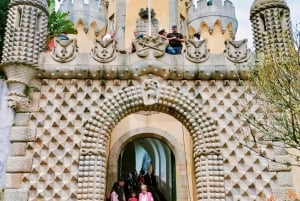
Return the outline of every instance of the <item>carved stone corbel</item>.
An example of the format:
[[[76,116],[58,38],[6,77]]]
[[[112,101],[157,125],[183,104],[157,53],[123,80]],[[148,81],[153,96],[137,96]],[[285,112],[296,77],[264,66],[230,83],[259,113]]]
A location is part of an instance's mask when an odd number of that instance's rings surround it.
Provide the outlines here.
[[[76,57],[77,49],[77,40],[75,39],[61,40],[57,38],[55,40],[55,46],[53,49],[52,54],[52,58],[56,61],[61,63],[65,63],[71,61]]]
[[[203,40],[199,41],[191,40],[189,39],[186,43],[186,47],[187,51],[186,58],[191,61],[196,63],[200,63],[205,61],[209,58],[210,54],[208,49],[207,48],[207,40]]]
[[[106,41],[100,40],[96,40],[96,42],[95,46],[92,50],[92,56],[96,61],[104,63],[112,61],[116,56],[116,42],[113,38],[113,40],[104,40]]]
[[[8,107],[12,108],[13,109],[17,112],[23,111],[21,112],[28,111],[31,106],[32,102],[31,102],[29,97],[27,96],[22,96],[18,94],[10,93],[9,94],[7,100]]]
[[[160,92],[160,86],[158,82],[158,81],[151,79],[147,79],[143,81],[141,87],[143,98],[144,104],[147,105],[152,105],[158,103]]]
[[[5,74],[6,74],[7,78],[7,79],[6,83],[9,90],[8,99],[7,99],[9,107],[18,111],[22,110],[26,111],[28,107],[29,101],[28,94],[26,94],[26,88],[29,84],[35,77],[36,73],[36,68],[37,67],[28,65],[22,64],[6,64],[3,66]]]
[[[166,48],[168,44],[168,42],[169,41],[165,40],[159,36],[144,36],[144,37],[137,39],[133,41],[133,44],[136,50],[136,54],[140,57],[144,58],[148,56],[151,49],[153,52],[153,56],[156,58],[162,57],[165,53]]]
[[[238,63],[246,62],[250,57],[250,51],[251,50],[247,49],[247,39],[243,39],[245,40],[236,41],[226,40],[225,42],[226,48],[225,52],[226,56],[227,59],[233,62]]]

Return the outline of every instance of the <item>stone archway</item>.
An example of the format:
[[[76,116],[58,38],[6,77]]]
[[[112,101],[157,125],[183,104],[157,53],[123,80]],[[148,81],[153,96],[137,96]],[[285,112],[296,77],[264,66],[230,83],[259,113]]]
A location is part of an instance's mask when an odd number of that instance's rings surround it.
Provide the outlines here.
[[[173,87],[167,86],[158,86],[155,92],[145,87],[150,83],[159,85],[154,79],[147,83],[143,82],[141,86],[136,86],[128,87],[120,91],[109,98],[105,99],[101,105],[95,111],[85,124],[79,159],[78,191],[77,195],[78,201],[90,201],[103,200],[105,196],[107,157],[106,150],[109,137],[112,130],[119,121],[127,115],[141,111],[157,111],[171,115],[183,124],[190,133],[193,141],[193,150],[197,200],[225,200],[223,161],[220,150],[220,144],[216,129],[215,121],[211,120],[202,109],[202,105],[199,105],[197,101],[182,93]],[[145,93],[152,100],[145,100]]]
[[[147,127],[142,128],[134,129],[122,135],[115,144],[111,147],[108,159],[108,166],[110,169],[109,173],[107,176],[107,180],[112,182],[107,186],[112,186],[113,182],[117,180],[117,171],[111,171],[113,170],[117,170],[118,164],[118,158],[120,153],[127,143],[141,137],[153,137],[162,141],[171,149],[175,157],[175,162],[176,166],[180,169],[180,177],[176,178],[177,182],[181,178],[187,178],[187,174],[186,161],[184,153],[185,153],[181,146],[175,138],[171,134],[166,131],[157,128]],[[179,197],[183,200],[187,200],[188,196],[188,191],[181,191],[177,190],[177,197]],[[176,189],[188,189],[186,182],[178,182],[176,185]]]

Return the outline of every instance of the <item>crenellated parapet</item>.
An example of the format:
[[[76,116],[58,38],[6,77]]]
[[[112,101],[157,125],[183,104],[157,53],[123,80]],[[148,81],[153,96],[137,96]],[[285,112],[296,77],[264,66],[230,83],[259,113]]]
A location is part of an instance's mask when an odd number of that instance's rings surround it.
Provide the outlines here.
[[[208,27],[211,33],[217,20],[218,21],[220,22],[222,27],[222,32],[225,32],[228,28],[229,24],[232,28],[232,37],[234,38],[235,35],[237,30],[238,24],[235,14],[235,8],[230,0],[225,0],[223,5],[222,0],[212,0],[210,5],[206,0],[200,0],[198,1],[197,2],[197,7],[192,6],[188,8],[188,17],[187,22],[188,26],[193,28],[194,30],[199,31],[201,32],[200,28],[200,24],[205,23]]]
[[[109,3],[109,1],[90,0],[80,1],[65,0],[61,5],[61,10],[65,12],[69,12],[69,18],[75,25],[79,22],[83,22],[85,30],[89,29],[91,24],[95,22],[95,33],[99,32],[103,29],[104,29],[107,24],[107,7]]]

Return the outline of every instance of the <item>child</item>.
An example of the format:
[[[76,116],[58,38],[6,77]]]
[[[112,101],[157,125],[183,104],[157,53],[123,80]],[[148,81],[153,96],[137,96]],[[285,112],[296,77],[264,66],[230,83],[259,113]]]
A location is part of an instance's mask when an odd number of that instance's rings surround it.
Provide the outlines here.
[[[133,190],[133,192],[131,192],[131,197],[127,200],[130,201],[138,201],[137,197],[136,199],[136,194]]]

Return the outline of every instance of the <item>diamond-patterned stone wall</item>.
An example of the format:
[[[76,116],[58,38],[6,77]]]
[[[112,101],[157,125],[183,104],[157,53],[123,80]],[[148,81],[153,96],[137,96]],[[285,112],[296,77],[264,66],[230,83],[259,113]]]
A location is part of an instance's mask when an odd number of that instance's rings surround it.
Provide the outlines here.
[[[291,32],[291,28],[290,13],[289,8],[285,5],[275,5],[277,4],[271,5],[263,5],[259,6],[251,11],[251,20],[253,29],[254,39],[254,43],[256,50],[260,51],[264,51],[268,53],[272,56],[276,57],[276,55],[273,55],[275,51],[288,55],[290,52],[290,47],[293,46],[293,40]]]
[[[33,64],[37,65],[38,61],[38,56],[40,52],[44,50],[45,45],[45,41],[47,34],[48,15],[47,6],[47,2],[43,1],[20,1],[13,1],[11,2],[7,20],[7,26],[6,30],[4,47],[3,56],[3,63],[14,62],[18,63]]]
[[[86,172],[78,169],[80,160],[79,155],[82,138],[84,122],[94,115],[98,119],[96,108],[123,88],[139,85],[137,81],[117,80],[104,81],[98,80],[42,80],[39,101],[39,112],[31,114],[29,127],[36,126],[36,141],[28,143],[27,155],[33,154],[32,173],[24,173],[22,187],[29,190],[29,200],[41,199],[49,201],[70,200],[78,200],[78,187],[84,190],[80,194],[80,200],[92,200],[99,195],[87,193],[92,186],[86,185],[84,180],[94,175],[80,175],[83,181],[79,182],[79,172]],[[262,200],[271,193],[271,187],[276,186],[276,177],[274,173],[268,171],[268,162],[242,146],[237,139],[242,139],[244,135],[243,131],[246,127],[240,120],[238,108],[243,103],[251,102],[245,95],[245,87],[234,81],[169,81],[164,84],[176,88],[182,93],[195,100],[199,105],[203,104],[203,111],[216,122],[216,130],[221,143],[221,154],[223,161],[225,180],[225,190],[226,200],[251,200],[255,201]],[[197,164],[202,164],[206,159],[201,156],[195,167],[200,170]],[[207,179],[212,179],[216,176],[213,169],[208,175]],[[217,160],[208,158],[209,165],[213,165]],[[83,160],[83,169],[92,167]],[[205,182],[195,184],[206,189]],[[199,199],[203,199],[209,195],[200,194]],[[132,102],[132,107],[140,101]],[[196,182],[202,181],[199,176]],[[128,109],[127,114],[133,111]],[[178,102],[182,100],[178,96]],[[117,116],[114,120],[120,120]],[[214,185],[217,181],[212,180]]]
[[[104,164],[106,164],[106,149],[109,136],[112,130],[119,120],[128,115],[134,113],[141,111],[156,111],[165,113],[174,117],[184,125],[190,133],[193,139],[193,151],[196,182],[195,190],[197,193],[197,200],[207,200],[216,201],[225,200],[223,159],[220,153],[220,144],[214,121],[203,111],[202,104],[199,104],[198,100],[191,96],[185,90],[189,83],[185,81],[181,82],[182,87],[166,86],[166,81],[164,84],[160,84],[154,78],[144,80],[136,86],[127,87],[114,94],[113,97],[104,100],[94,114],[90,117],[85,125],[84,136],[81,145],[79,168],[79,181],[78,200],[87,201],[103,199],[105,195],[105,181],[106,169]],[[153,93],[154,88],[152,88],[151,93],[146,96],[142,95],[148,91],[150,83],[156,83],[156,89],[158,94]],[[159,98],[155,104],[147,104],[148,98],[158,95]]]
[[[39,105],[39,112],[31,115],[31,125],[36,125],[36,141],[33,143],[29,143],[27,150],[28,154],[32,154],[33,158],[32,173],[24,175],[23,183],[25,188],[29,188],[29,200],[41,199],[47,201],[77,200],[76,190],[77,191],[78,164],[81,129],[84,121],[89,115],[92,104],[92,100],[99,99],[100,92],[93,91],[93,96],[90,96],[92,89],[88,81],[70,80],[65,81],[61,80],[42,80]],[[96,89],[100,83],[95,82]]]
[[[242,146],[240,142],[244,143],[247,130],[247,126],[240,120],[240,110],[244,104],[249,105],[253,104],[253,109],[258,111],[259,107],[253,103],[253,100],[247,98],[247,87],[241,86],[235,81],[229,81],[226,83],[222,81],[210,81],[200,87],[200,88],[204,103],[203,107],[209,110],[208,114],[217,121],[217,132],[219,132],[220,141],[222,145],[222,152],[224,163],[225,180],[226,200],[253,201],[265,200],[266,196],[271,195],[271,186],[275,185],[276,177],[274,172],[268,172],[268,161],[265,159],[257,156],[257,154]],[[272,146],[267,151],[272,151]]]

